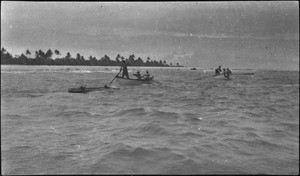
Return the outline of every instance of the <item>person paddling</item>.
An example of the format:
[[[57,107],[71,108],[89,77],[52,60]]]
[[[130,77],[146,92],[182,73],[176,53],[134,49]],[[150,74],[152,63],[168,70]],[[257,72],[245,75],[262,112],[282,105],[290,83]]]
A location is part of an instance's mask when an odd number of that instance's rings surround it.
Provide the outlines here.
[[[133,75],[137,77],[138,80],[140,80],[142,76],[141,77],[140,71],[138,71],[134,74]]]
[[[226,78],[230,78],[230,76],[232,73],[232,72],[228,67],[226,70],[225,69],[223,73]]]
[[[227,67],[227,72],[229,76],[232,74],[232,71],[228,68]]]
[[[147,69],[146,74],[145,74],[142,76],[146,79],[149,79],[150,78],[150,74],[149,73]]]
[[[122,62],[122,64],[120,70],[120,71],[124,71],[122,73],[122,79],[125,75],[126,76],[128,80],[129,78],[129,76],[126,62],[125,61],[124,59]]]
[[[224,67],[222,71],[223,75],[226,73],[226,69]]]
[[[215,70],[215,75],[220,75],[220,74],[222,70],[221,71],[221,66],[220,66],[216,69]]]

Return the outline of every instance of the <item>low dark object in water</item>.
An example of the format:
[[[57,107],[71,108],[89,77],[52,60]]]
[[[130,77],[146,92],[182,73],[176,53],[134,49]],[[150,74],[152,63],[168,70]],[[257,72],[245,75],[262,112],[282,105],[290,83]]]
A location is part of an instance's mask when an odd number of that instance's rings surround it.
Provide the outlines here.
[[[240,72],[242,73],[233,73],[233,75],[254,75],[256,73],[250,72],[244,72],[246,73]]]
[[[92,91],[98,91],[110,88],[108,87],[103,86],[105,87],[87,87],[81,86],[78,88],[70,88],[69,87],[68,92],[73,93],[84,93]]]

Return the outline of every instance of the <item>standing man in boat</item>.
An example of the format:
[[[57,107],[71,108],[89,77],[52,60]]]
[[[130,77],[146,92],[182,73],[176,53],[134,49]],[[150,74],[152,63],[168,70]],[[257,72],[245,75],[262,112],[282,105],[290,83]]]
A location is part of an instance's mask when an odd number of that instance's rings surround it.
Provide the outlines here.
[[[129,76],[126,62],[125,60],[122,60],[122,64],[120,70],[121,72],[123,69],[122,75],[122,79],[125,75],[126,76],[128,80],[129,78]]]

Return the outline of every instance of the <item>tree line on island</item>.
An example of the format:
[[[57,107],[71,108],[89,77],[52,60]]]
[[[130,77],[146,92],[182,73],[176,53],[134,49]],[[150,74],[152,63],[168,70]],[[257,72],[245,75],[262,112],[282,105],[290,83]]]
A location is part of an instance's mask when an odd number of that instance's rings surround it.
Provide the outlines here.
[[[168,64],[165,61],[159,60],[160,61],[152,60],[148,57],[145,63],[139,56],[136,60],[135,54],[131,54],[128,58],[125,58],[119,54],[116,56],[115,60],[111,60],[106,54],[101,59],[97,60],[97,58],[90,55],[87,61],[83,56],[78,53],[75,58],[71,56],[70,52],[65,53],[67,55],[62,57],[60,52],[58,50],[54,50],[54,52],[50,49],[46,52],[39,50],[34,52],[35,58],[31,58],[31,53],[28,49],[23,53],[19,56],[18,54],[14,57],[2,47],[1,52],[1,65],[74,65],[97,66],[120,66],[123,59],[127,62],[129,66],[146,66],[167,67],[171,66],[182,67],[178,63],[174,66],[172,63]],[[52,59],[53,56],[56,59]]]

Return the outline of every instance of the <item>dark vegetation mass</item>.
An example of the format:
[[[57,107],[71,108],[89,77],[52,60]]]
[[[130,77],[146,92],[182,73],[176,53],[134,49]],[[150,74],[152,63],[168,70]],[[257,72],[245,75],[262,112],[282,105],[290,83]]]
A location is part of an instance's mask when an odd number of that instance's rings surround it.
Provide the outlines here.
[[[31,59],[31,53],[28,49],[23,53],[19,57],[19,55],[12,56],[6,49],[2,47],[1,52],[1,65],[74,65],[97,66],[120,66],[123,59],[131,66],[152,66],[159,67],[180,66],[179,64],[173,65],[172,63],[168,64],[165,61],[159,60],[160,61],[152,60],[148,57],[145,63],[139,56],[136,60],[134,53],[127,58],[125,58],[119,54],[118,54],[114,60],[111,60],[106,54],[100,59],[95,58],[97,57],[90,56],[87,60],[82,56],[78,53],[74,59],[68,51],[66,56],[62,56],[58,50],[54,50],[54,53],[50,48],[46,53],[41,50],[34,52],[35,57]]]

